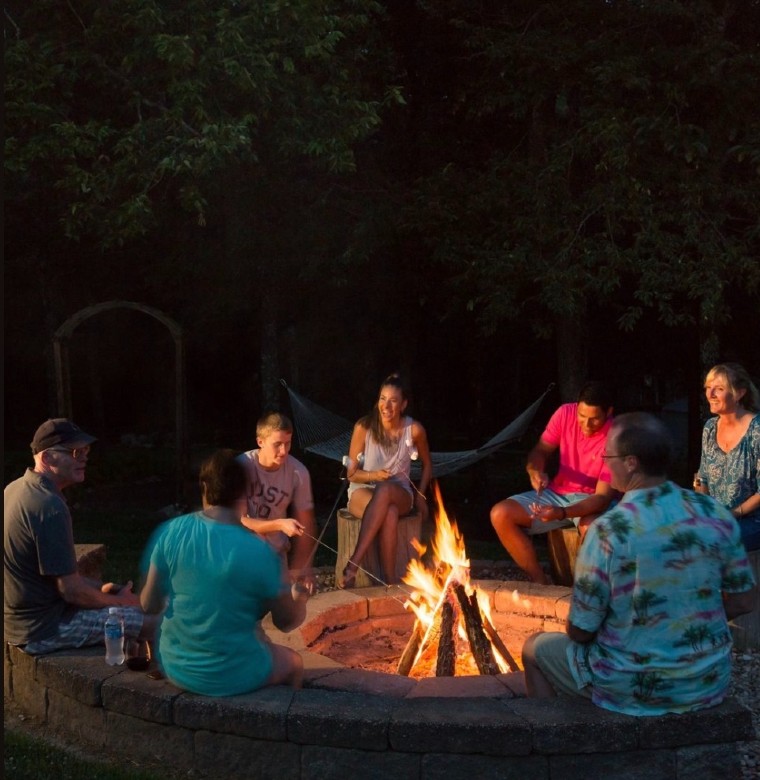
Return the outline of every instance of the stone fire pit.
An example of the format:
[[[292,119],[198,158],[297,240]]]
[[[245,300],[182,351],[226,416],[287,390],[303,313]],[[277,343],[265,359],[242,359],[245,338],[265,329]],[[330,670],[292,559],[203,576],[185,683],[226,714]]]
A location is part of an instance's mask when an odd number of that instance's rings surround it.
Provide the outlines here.
[[[403,607],[405,592],[402,587],[369,588],[323,593],[308,602],[306,619],[300,629],[289,634],[278,632],[268,620],[264,624],[268,634],[275,642],[287,645],[301,652],[305,662],[307,687],[349,690],[391,696],[483,696],[512,698],[524,696],[523,672],[487,676],[475,675],[464,677],[428,677],[416,680],[394,674],[403,646],[402,641],[398,654],[389,653],[385,664],[372,660],[365,663],[369,638],[375,632],[392,632],[402,635],[411,633],[414,616]],[[523,637],[539,630],[562,630],[569,605],[569,589],[560,587],[538,586],[523,582],[476,581],[477,590],[488,594],[494,623],[498,632],[518,660]],[[345,641],[356,649],[349,659],[341,661],[329,651],[333,643]],[[383,664],[387,671],[377,671]],[[513,596],[519,587],[519,597]]]
[[[346,666],[310,648],[339,626],[355,627],[365,621],[404,621],[403,606],[379,588],[322,593],[309,602],[307,619],[300,630],[285,636],[268,627],[273,640],[296,648],[303,654],[306,668],[305,688],[299,692],[281,686],[242,696],[215,699],[184,693],[165,681],[150,680],[145,674],[105,665],[101,648],[63,652],[36,659],[6,645],[3,690],[19,709],[71,740],[111,751],[129,760],[166,767],[197,777],[254,778],[285,780],[342,780],[355,776],[365,780],[473,780],[477,778],[535,780],[590,780],[614,776],[616,780],[700,780],[739,777],[739,756],[735,743],[753,738],[750,712],[732,699],[713,709],[687,715],[637,718],[606,712],[584,701],[554,700],[539,701],[524,699],[522,673],[486,676],[414,679]],[[477,581],[477,587],[489,593],[496,630],[508,623],[525,631],[562,627],[568,610],[569,589],[521,583]],[[529,604],[511,599],[515,587]]]

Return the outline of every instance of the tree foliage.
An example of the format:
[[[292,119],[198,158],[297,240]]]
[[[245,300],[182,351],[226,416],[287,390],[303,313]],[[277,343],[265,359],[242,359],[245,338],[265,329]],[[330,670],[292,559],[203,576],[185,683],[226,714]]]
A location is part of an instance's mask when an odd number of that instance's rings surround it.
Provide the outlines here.
[[[449,2],[420,2],[437,43],[427,42],[430,51],[446,51],[447,65],[434,64],[443,75],[437,94],[438,142],[430,152],[408,212],[409,223],[426,239],[432,259],[446,270],[463,305],[477,312],[483,328],[490,330],[515,317],[531,319],[540,333],[585,314],[589,307],[613,305],[620,328],[631,330],[645,311],[654,310],[666,325],[704,322],[708,329],[726,314],[726,289],[735,286],[756,292],[760,281],[757,204],[760,200],[760,68],[756,44],[760,30],[760,3],[618,2]]]
[[[166,311],[185,325],[199,357],[196,387],[241,364],[240,399],[223,405],[232,419],[254,381],[284,374],[367,397],[390,369],[415,370],[438,397],[441,385],[470,408],[468,431],[507,396],[518,405],[559,377],[566,397],[586,372],[589,352],[606,333],[653,333],[652,323],[697,331],[706,363],[716,354],[720,326],[758,293],[760,165],[759,69],[760,1],[544,0],[382,0],[110,0],[13,0],[5,7],[6,185],[7,320],[13,323],[16,359],[28,366],[64,318],[85,305],[111,298],[134,298]],[[545,373],[525,390],[537,364]]]
[[[56,194],[56,214],[68,239],[94,233],[104,247],[143,235],[157,224],[157,205],[169,200],[194,213],[200,225],[206,221],[210,181],[239,165],[255,176],[259,164],[271,169],[286,160],[301,159],[330,172],[354,170],[353,144],[378,127],[383,102],[394,100],[394,91],[367,83],[362,64],[373,51],[371,23],[381,7],[371,0],[340,2],[304,2],[233,0],[212,4],[199,0],[116,0],[112,2],[40,0],[34,3],[10,3],[6,25],[6,165],[13,197],[31,197],[41,189]]]

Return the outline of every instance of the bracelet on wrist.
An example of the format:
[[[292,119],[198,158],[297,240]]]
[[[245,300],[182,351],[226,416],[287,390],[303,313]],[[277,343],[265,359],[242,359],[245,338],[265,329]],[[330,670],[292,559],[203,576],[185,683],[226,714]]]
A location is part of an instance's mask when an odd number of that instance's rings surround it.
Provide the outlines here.
[[[561,513],[561,520],[565,520],[567,519],[567,515],[565,507],[563,506],[564,507],[560,507]]]

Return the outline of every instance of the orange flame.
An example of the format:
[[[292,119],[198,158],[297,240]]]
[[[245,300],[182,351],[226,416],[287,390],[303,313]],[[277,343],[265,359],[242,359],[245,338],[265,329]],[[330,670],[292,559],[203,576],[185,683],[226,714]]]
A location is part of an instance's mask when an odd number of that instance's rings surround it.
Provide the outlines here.
[[[434,485],[435,500],[434,507],[436,531],[430,545],[431,554],[427,557],[430,563],[427,567],[422,561],[428,550],[427,546],[418,542],[414,545],[419,555],[419,560],[411,560],[403,580],[413,591],[405,603],[405,607],[413,612],[426,633],[422,641],[413,665],[418,662],[425,646],[433,622],[449,592],[449,584],[454,582],[463,586],[467,595],[471,596],[474,591],[470,579],[470,563],[462,536],[455,521],[450,521],[444,507],[437,481]],[[477,592],[477,598],[481,613],[490,621],[490,607],[487,594]],[[501,671],[509,671],[509,665],[496,648],[492,646],[496,661]],[[462,640],[466,640],[466,631],[460,620],[458,633]]]

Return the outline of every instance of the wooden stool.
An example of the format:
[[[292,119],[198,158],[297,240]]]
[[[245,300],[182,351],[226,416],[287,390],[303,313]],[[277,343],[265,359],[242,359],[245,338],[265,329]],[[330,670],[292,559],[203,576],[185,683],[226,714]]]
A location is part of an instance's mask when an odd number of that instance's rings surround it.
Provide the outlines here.
[[[755,609],[751,612],[729,622],[735,647],[739,650],[743,650],[751,648],[760,648],[760,604],[756,604]],[[760,549],[748,553],[749,562],[754,574],[755,581],[760,584]]]
[[[573,584],[575,563],[581,542],[580,534],[574,526],[549,531],[547,535],[548,549],[552,578],[555,585],[561,585],[571,587]]]
[[[416,513],[399,518],[397,537],[396,569],[392,577],[397,583],[406,572],[410,560],[418,558],[417,552],[411,544],[412,539],[421,540],[421,516]],[[338,528],[338,551],[335,570],[336,579],[343,576],[343,571],[358,542],[361,520],[353,515],[346,509],[340,509],[337,514]],[[377,538],[374,539],[360,564],[361,568],[356,574],[355,587],[368,587],[380,585],[385,581],[378,551]],[[367,571],[378,579],[373,579],[366,573]]]

